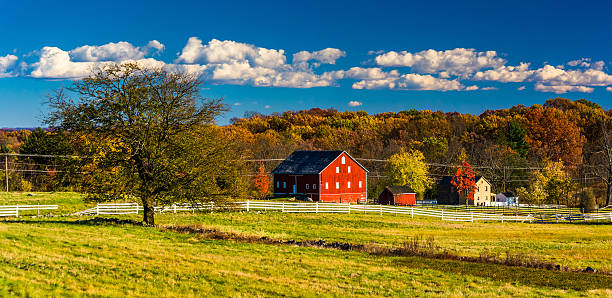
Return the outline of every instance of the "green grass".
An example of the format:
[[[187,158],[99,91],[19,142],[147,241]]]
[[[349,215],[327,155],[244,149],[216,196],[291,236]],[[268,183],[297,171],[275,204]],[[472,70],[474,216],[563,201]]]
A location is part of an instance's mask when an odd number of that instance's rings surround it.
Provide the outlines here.
[[[159,231],[154,228],[126,225],[92,225],[45,220],[0,223],[0,294],[23,296],[65,296],[69,295],[144,296],[271,295],[303,296],[324,295],[349,296],[465,295],[482,296],[524,296],[543,295],[574,296],[584,293],[603,296],[612,294],[610,287],[611,278],[604,276],[415,258],[377,257],[361,253],[312,248],[241,243],[227,240],[214,240],[201,239],[193,235]]]
[[[463,223],[451,222],[425,218],[411,218],[407,216],[348,214],[308,214],[239,212],[237,213],[217,213],[195,216],[184,214],[166,214],[157,217],[159,223],[181,224],[186,223],[199,224],[224,230],[258,235],[281,239],[310,240],[320,239],[361,244],[373,243],[397,246],[416,235],[427,237],[432,236],[438,245],[463,255],[477,256],[484,250],[500,253],[504,253],[508,250],[529,254],[554,263],[576,268],[584,268],[588,266],[602,270],[612,271],[612,224],[538,224],[489,222]]]
[[[88,218],[66,217],[0,219],[0,295],[31,296],[149,296],[198,296],[211,295],[234,296],[268,296],[275,295],[298,296],[332,295],[339,296],[513,296],[612,296],[612,277],[608,276],[411,257],[380,257],[361,252],[205,239],[198,235],[177,233],[133,225],[93,224],[81,221]],[[222,230],[289,240],[318,240],[396,246],[416,235],[433,236],[438,245],[462,255],[477,255],[483,250],[502,252],[509,249],[526,253],[566,266],[577,268],[590,267],[612,271],[612,225],[529,224],[513,223],[456,223],[430,219],[388,215],[252,213],[237,212],[192,215],[188,213],[162,214],[155,217],[160,224],[197,224]],[[78,193],[37,193],[31,197],[21,194],[0,194],[0,204],[59,204],[58,215],[88,208],[90,204],[83,203]],[[141,220],[136,216],[122,216],[119,218]]]

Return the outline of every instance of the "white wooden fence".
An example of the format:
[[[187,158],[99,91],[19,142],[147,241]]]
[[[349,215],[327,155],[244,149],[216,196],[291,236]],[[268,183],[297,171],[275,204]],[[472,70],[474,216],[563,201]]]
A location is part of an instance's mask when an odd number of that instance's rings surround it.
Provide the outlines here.
[[[36,210],[39,217],[40,215],[40,210],[53,210],[58,209],[58,205],[13,205],[9,206],[0,206],[0,217],[19,217],[19,212]]]
[[[473,222],[477,221],[522,222],[537,222],[538,218],[530,214],[526,215],[509,215],[479,212],[453,211],[442,209],[436,209],[419,207],[357,204],[343,203],[325,203],[319,202],[305,203],[258,201],[248,200],[244,202],[237,202],[230,206],[215,206],[213,202],[196,204],[175,204],[168,206],[153,207],[156,213],[178,212],[212,211],[223,208],[228,209],[251,211],[276,211],[288,213],[326,213],[367,214],[365,213],[384,215],[384,214],[417,216],[437,218],[447,221]],[[105,204],[99,204],[95,207],[78,213],[76,215],[114,215],[137,214],[143,212],[143,207],[137,203],[109,203]],[[572,214],[571,217],[561,217],[556,221],[573,221],[612,220],[612,212],[606,213]]]
[[[471,222],[478,221],[519,221],[523,222],[528,221],[532,221],[534,218],[530,216],[513,216],[498,214],[493,214],[465,212],[451,212],[446,210],[426,209],[427,208],[382,205],[367,205],[344,203],[319,203],[321,202],[307,203],[276,202],[258,201],[252,201],[248,200],[238,205],[247,211],[279,211],[289,213],[373,213],[381,215],[385,214],[419,216],[439,218],[446,221],[467,221]]]
[[[144,212],[144,207],[136,203],[101,203],[92,208],[76,213],[76,215],[114,215],[137,214]],[[194,212],[197,210],[215,210],[214,203],[210,202],[211,203],[182,204],[177,203],[169,206],[162,206],[154,207],[154,211],[157,213],[173,212],[174,213],[187,211]]]

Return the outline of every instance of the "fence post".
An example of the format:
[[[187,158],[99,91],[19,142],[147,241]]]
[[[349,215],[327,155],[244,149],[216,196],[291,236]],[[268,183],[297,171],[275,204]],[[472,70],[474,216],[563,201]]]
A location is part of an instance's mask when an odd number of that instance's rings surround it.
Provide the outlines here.
[[[351,212],[351,205],[349,201],[348,206],[348,214],[352,213]]]
[[[444,220],[444,209],[442,209],[442,215],[441,219]]]
[[[319,214],[318,213],[319,207],[319,203],[318,200],[315,204],[315,213]]]
[[[384,215],[383,214],[382,205],[378,205],[380,206],[380,216]]]
[[[247,198],[246,207],[246,211],[249,212],[250,208],[249,200]]]
[[[99,204],[97,204],[95,210],[96,208],[96,215],[99,215]]]
[[[40,207],[38,204],[37,209],[37,217],[40,217]]]
[[[414,218],[414,207],[411,207],[411,218]]]
[[[17,205],[15,209],[16,218],[17,217],[19,217],[19,206]]]
[[[501,219],[502,224],[504,221],[504,215],[502,212]]]
[[[177,211],[176,203],[173,203],[173,212],[176,213]]]
[[[471,212],[471,222],[474,222],[474,214],[475,213]]]
[[[282,202],[282,212],[285,212],[285,202]]]

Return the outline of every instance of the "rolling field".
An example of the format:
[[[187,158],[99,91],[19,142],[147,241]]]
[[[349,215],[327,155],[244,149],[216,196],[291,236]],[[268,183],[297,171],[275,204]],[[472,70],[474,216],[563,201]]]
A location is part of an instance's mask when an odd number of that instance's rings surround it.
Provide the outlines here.
[[[415,257],[380,257],[363,252],[213,239],[190,233],[185,234],[125,223],[94,221],[89,217],[51,217],[39,218],[23,217],[0,219],[0,295],[31,296],[122,296],[126,295],[201,296],[205,295],[258,296],[282,295],[293,296],[335,295],[340,296],[396,296],[400,295],[471,296],[608,296],[612,295],[612,276],[556,271]],[[437,245],[460,255],[477,255],[485,249],[493,252],[518,251],[566,266],[582,269],[587,266],[608,271],[612,270],[612,224],[583,224],[457,223],[421,218],[352,214],[215,213],[194,215],[177,213],[158,215],[157,220],[161,226],[196,225],[246,235],[254,235],[286,240],[322,240],[396,247],[414,235],[433,236]],[[4,194],[1,205],[36,200],[42,204],[59,204],[61,214],[65,203],[68,213],[87,208],[78,194],[40,194],[30,197],[20,194]],[[140,220],[135,216],[120,216],[121,219]]]

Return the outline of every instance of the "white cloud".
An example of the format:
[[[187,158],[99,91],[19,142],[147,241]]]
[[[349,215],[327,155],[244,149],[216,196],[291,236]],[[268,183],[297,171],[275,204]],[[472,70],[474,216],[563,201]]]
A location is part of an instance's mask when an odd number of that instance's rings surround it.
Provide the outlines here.
[[[70,58],[69,52],[61,50],[60,48],[54,47],[43,47],[40,54],[39,62],[33,64],[34,69],[30,75],[36,78],[78,78],[83,77],[90,73],[96,63],[92,62],[73,62]]]
[[[392,51],[380,55],[375,58],[376,63],[381,66],[402,66],[411,67],[412,70],[418,73],[434,73],[445,72],[448,74],[463,76],[474,73],[476,71],[487,68],[497,68],[502,66],[506,63],[505,59],[498,57],[495,51],[478,52],[474,49],[456,48],[457,49],[443,51],[429,50],[412,53],[405,51],[398,52]]]
[[[591,62],[591,58],[581,58],[581,59],[570,61],[567,64],[567,65],[575,67],[591,68],[592,69],[599,70],[603,70],[605,63],[604,61],[599,61]]]
[[[408,90],[436,90],[440,91],[459,90],[463,90],[463,86],[458,80],[449,80],[436,78],[430,75],[409,74],[405,74],[398,77],[389,76],[389,77],[383,79],[363,80],[356,82],[352,85],[352,89],[385,89]]]
[[[313,60],[326,64],[335,64],[336,60],[340,58],[345,56],[346,54],[345,52],[335,48],[328,48],[321,50],[312,52],[304,51],[299,52],[294,54],[292,62],[295,64],[300,63],[307,62]]]
[[[201,40],[196,37],[190,37],[181,54],[176,61],[178,63],[192,63],[215,64],[222,64],[248,61],[251,65],[272,68],[276,68],[286,64],[286,58],[284,54],[284,50],[269,49],[257,47],[253,45],[231,41],[220,41],[216,39],[212,39],[207,45],[203,45]]]
[[[41,51],[39,61],[29,66],[33,69],[30,74],[31,77],[38,78],[63,79],[76,79],[88,76],[96,68],[116,62],[76,62],[72,61],[68,52],[55,47],[44,47]],[[146,67],[161,67],[165,66],[165,63],[151,58],[146,59],[130,60],[125,60],[122,62],[134,62]]]
[[[16,76],[16,73],[14,73],[14,69],[17,64],[18,58],[17,56],[8,54],[10,55],[2,56],[0,56],[0,78]]]
[[[233,106],[239,106],[243,105],[239,102],[235,102],[234,104],[233,102]]]
[[[566,70],[557,68],[549,65],[546,65],[535,71],[533,77],[533,81],[544,83],[548,85],[556,85],[560,86],[565,85],[578,85],[601,86],[612,85],[612,76],[600,70],[591,69],[581,70]]]
[[[353,67],[343,73],[345,78],[351,78],[360,80],[364,80],[383,79],[390,77],[399,77],[399,74],[397,70],[393,70],[389,72],[385,72],[380,68],[371,68]]]
[[[512,82],[522,82],[527,80],[534,72],[533,70],[529,70],[529,63],[520,63],[520,66],[500,66],[500,67],[482,72],[480,71],[475,73],[472,79],[477,80],[483,80],[505,82],[503,83]]]
[[[265,105],[264,109],[265,107],[265,109],[269,109],[272,107],[269,105]]]
[[[87,45],[75,48],[69,52],[70,57],[72,62],[93,62],[108,61],[119,62],[127,60],[137,60],[142,59],[147,55],[154,51],[154,53],[158,53],[164,50],[165,46],[156,40],[152,40],[145,47],[137,47],[127,42],[122,41],[122,42],[113,43],[113,42],[99,46],[93,46]]]
[[[491,90],[498,90],[498,88],[496,87],[488,86],[490,87],[484,87],[480,89],[482,90],[486,90],[484,91]]]
[[[362,106],[363,104],[362,102],[356,101],[349,101],[348,104],[348,106],[353,107]]]
[[[612,92],[612,87],[606,87],[606,91],[611,92]]]
[[[588,67],[590,66],[590,58],[581,58],[581,59],[569,61],[567,64],[567,65],[575,67],[581,65],[579,66]]]
[[[526,88],[526,86],[521,86],[516,89],[520,91],[527,89]]]
[[[476,85],[471,85],[473,86],[469,86],[464,89],[467,91],[472,91],[477,90],[480,88]]]
[[[558,93],[573,92],[592,92],[594,89],[586,86],[605,86],[612,85],[612,76],[600,70],[594,68],[580,69],[566,69],[556,66],[546,65],[535,70],[529,70],[529,63],[522,63],[518,66],[504,66],[494,69],[475,73],[472,79],[477,80],[484,80],[504,82],[536,82],[535,90],[546,92],[554,92]],[[580,65],[591,60],[584,59],[568,62],[570,66]],[[598,62],[597,67],[603,69],[603,65]],[[588,63],[589,67],[595,65],[595,63]]]
[[[160,42],[156,40],[150,40],[146,47],[148,51],[149,50],[153,49],[157,51],[157,53],[162,52],[165,50],[165,45],[164,45]]]
[[[594,89],[590,87],[582,86],[554,85],[544,85],[540,83],[536,83],[535,88],[535,90],[543,92],[553,92],[558,94],[570,92],[578,92],[589,93],[593,92]]]

